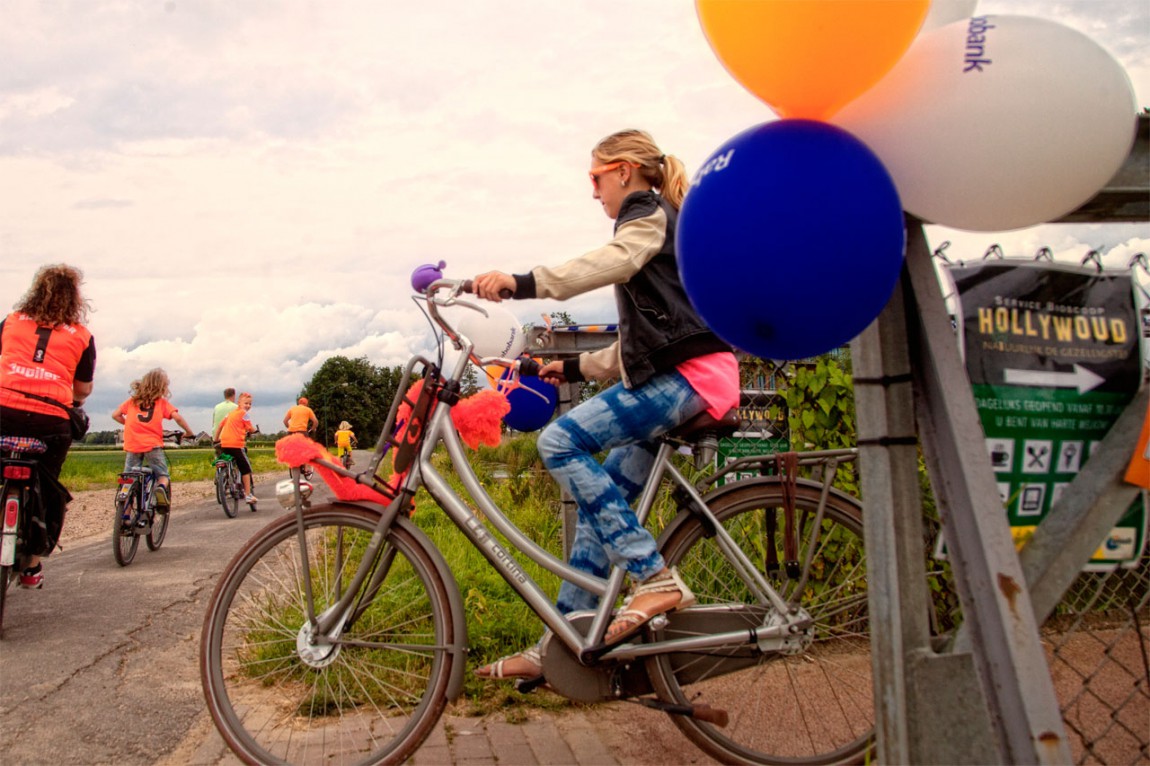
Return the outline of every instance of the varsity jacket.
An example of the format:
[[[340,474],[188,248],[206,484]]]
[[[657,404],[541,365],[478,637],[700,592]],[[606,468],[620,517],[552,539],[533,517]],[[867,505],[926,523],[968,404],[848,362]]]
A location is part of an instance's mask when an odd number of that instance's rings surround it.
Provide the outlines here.
[[[637,191],[625,197],[615,222],[614,238],[604,246],[556,267],[539,266],[526,274],[516,274],[515,298],[551,298],[563,300],[605,285],[613,285],[619,319],[619,339],[608,348],[564,361],[564,375],[571,381],[620,377],[627,388],[634,388],[692,358],[715,352],[731,351],[731,347],[711,332],[691,305],[680,280],[674,246],[677,211],[654,191]]]

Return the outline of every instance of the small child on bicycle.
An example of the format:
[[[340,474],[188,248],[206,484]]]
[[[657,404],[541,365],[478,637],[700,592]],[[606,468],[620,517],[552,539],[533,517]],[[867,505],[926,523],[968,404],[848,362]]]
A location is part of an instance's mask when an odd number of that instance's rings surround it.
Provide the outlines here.
[[[253,505],[258,501],[252,492],[252,468],[246,452],[246,440],[249,433],[254,433],[256,429],[251,420],[250,413],[253,399],[250,393],[242,391],[237,400],[238,406],[225,417],[217,427],[212,440],[219,443],[223,453],[231,456],[241,475],[245,496],[245,502]]]
[[[337,456],[342,459],[346,454],[348,458],[347,466],[355,464],[351,457],[351,449],[359,445],[348,421],[345,420],[340,423],[339,428],[335,433],[335,437],[337,449]]]
[[[142,467],[146,462],[157,478],[155,495],[157,508],[165,512],[170,506],[170,483],[168,463],[163,447],[163,420],[174,420],[185,432],[185,436],[190,439],[194,437],[189,425],[177,409],[168,399],[171,395],[169,377],[162,368],[154,368],[132,383],[130,397],[113,412],[112,419],[124,426],[125,470]]]

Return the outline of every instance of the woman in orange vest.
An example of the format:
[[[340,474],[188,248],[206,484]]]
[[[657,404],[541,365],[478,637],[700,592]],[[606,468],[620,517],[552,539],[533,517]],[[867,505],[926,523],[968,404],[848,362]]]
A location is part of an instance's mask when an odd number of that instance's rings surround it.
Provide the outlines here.
[[[80,407],[92,391],[96,358],[95,342],[90,331],[85,327],[89,306],[80,291],[82,272],[62,263],[39,268],[30,287],[12,312],[0,322],[0,435],[34,437],[46,443],[48,450],[38,458],[41,467],[52,480],[41,483],[47,514],[60,520],[61,527],[66,506],[72,496],[57,482],[72,441],[69,417],[62,406]],[[21,587],[35,589],[42,587],[43,577],[39,554],[28,557],[20,577]],[[59,406],[31,397],[48,397]]]

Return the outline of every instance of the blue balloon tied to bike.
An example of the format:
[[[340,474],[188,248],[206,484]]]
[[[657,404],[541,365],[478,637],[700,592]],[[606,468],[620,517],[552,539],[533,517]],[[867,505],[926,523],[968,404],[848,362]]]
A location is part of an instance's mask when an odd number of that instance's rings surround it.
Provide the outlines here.
[[[759,124],[733,137],[712,154],[698,172],[684,202],[676,230],[678,266],[689,300],[715,333],[739,349],[770,359],[803,359],[831,351],[859,334],[877,317],[890,298],[901,271],[906,243],[904,216],[894,183],[879,159],[863,142],[841,128],[822,122],[795,119]]]
[[[519,385],[506,394],[511,407],[510,411],[502,418],[509,428],[522,432],[531,432],[543,428],[551,419],[558,405],[558,394],[555,386],[536,377],[522,376],[519,380]]]

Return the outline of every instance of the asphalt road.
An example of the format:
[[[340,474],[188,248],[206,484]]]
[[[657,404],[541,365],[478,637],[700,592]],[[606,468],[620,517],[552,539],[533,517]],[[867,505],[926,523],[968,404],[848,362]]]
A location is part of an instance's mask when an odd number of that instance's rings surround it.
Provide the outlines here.
[[[167,537],[159,551],[151,552],[142,539],[133,563],[123,568],[113,560],[110,523],[108,535],[88,538],[52,555],[48,561],[45,587],[37,592],[11,588],[4,620],[4,636],[0,644],[0,760],[7,766],[50,764],[155,764],[177,752],[186,738],[204,740],[208,720],[197,665],[199,639],[205,607],[220,574],[239,547],[263,525],[286,512],[274,498],[274,481],[257,482],[258,510],[253,513],[243,504],[236,519],[228,519],[213,499],[175,506]],[[328,492],[321,484],[312,500],[322,501]]]

